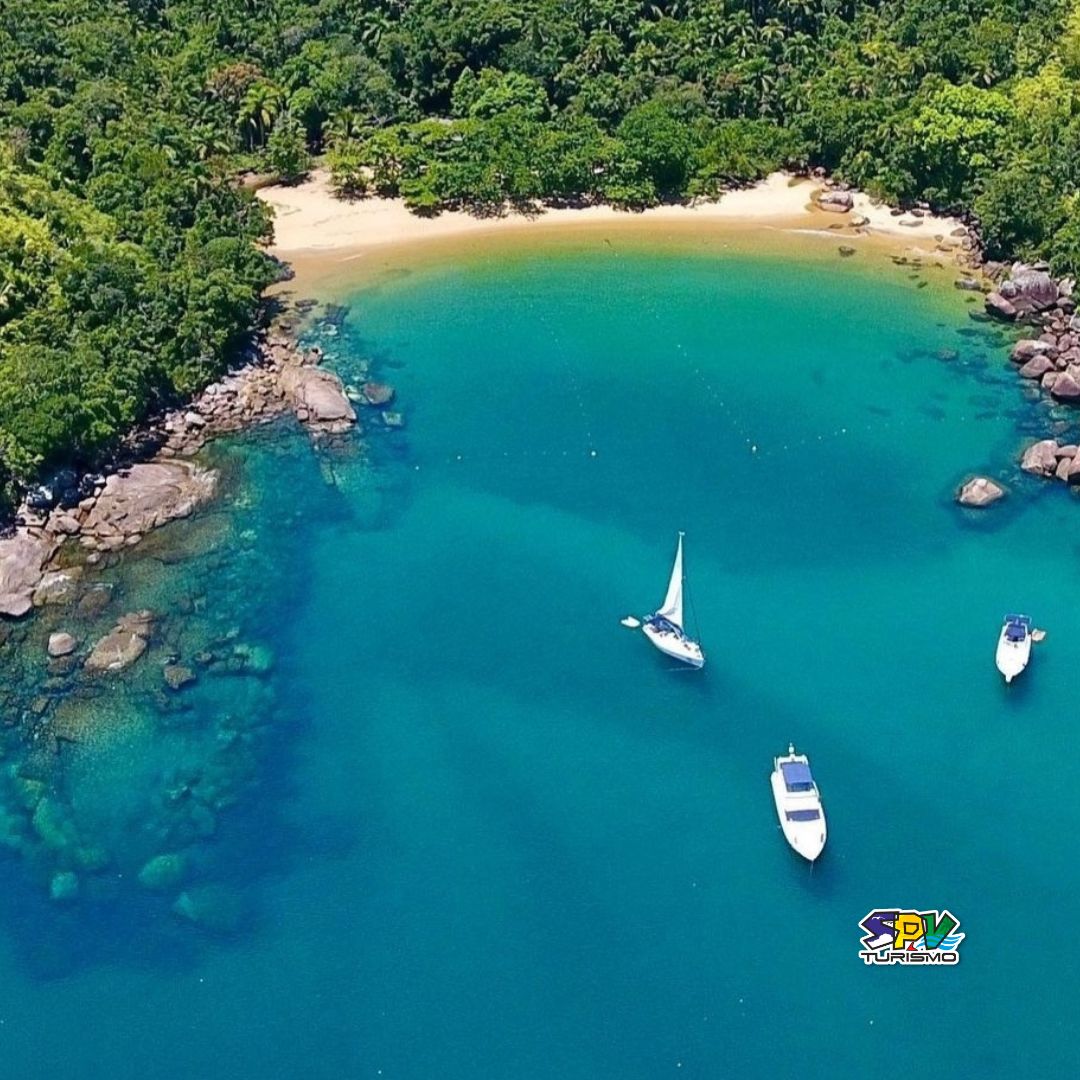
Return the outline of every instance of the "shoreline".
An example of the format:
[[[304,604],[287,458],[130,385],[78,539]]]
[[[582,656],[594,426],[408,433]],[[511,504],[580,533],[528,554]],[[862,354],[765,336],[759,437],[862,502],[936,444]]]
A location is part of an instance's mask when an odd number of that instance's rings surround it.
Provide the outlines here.
[[[925,237],[937,244],[969,233],[960,219],[934,215],[921,210],[899,213],[859,191],[842,192],[826,183],[778,172],[749,187],[730,190],[717,200],[655,206],[638,211],[621,210],[605,204],[576,207],[538,207],[535,214],[510,210],[494,216],[479,216],[453,209],[429,217],[413,214],[400,198],[371,197],[352,200],[341,199],[330,189],[328,172],[316,169],[308,180],[294,186],[273,185],[260,189],[255,196],[275,210],[275,239],[269,250],[282,259],[297,253],[359,252],[420,240],[512,230],[534,230],[574,224],[690,223],[699,226],[774,226],[787,231],[841,227],[864,231],[865,235],[888,236],[915,244]],[[831,193],[848,195],[848,210],[826,210],[817,203],[818,195]]]
[[[275,211],[275,239],[267,251],[291,267],[291,278],[272,287],[273,295],[299,296],[305,288],[333,291],[334,282],[347,276],[351,283],[405,256],[452,257],[464,250],[478,252],[493,244],[513,244],[527,238],[569,241],[605,234],[655,240],[697,238],[790,250],[799,243],[811,246],[825,239],[856,250],[866,248],[888,256],[939,257],[964,270],[975,270],[980,262],[977,241],[960,219],[933,215],[921,209],[901,213],[859,191],[844,191],[829,182],[775,173],[755,185],[726,192],[719,200],[657,206],[638,211],[619,210],[608,205],[538,208],[535,214],[508,210],[495,216],[478,216],[452,209],[430,217],[417,216],[399,199],[372,197],[346,201],[333,194],[326,170],[316,170],[307,181],[293,186],[274,185],[260,189],[255,195]],[[817,199],[836,199],[842,208],[825,210]]]

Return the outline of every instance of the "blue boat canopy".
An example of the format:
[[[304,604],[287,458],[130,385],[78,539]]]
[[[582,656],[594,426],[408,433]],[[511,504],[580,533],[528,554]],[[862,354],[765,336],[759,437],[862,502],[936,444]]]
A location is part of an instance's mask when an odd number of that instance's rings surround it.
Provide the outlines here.
[[[813,778],[808,764],[801,762],[783,762],[780,766],[787,790],[794,792],[812,790],[814,783]]]
[[[1030,631],[1031,625],[1030,617],[1017,615],[1008,615],[1006,618],[1006,639],[1015,642],[1023,641],[1027,636]]]

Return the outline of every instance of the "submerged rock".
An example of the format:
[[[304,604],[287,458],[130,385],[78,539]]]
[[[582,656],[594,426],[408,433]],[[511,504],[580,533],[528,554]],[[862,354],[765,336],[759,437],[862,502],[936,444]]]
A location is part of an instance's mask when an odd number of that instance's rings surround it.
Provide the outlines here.
[[[362,383],[361,392],[366,403],[373,406],[382,406],[391,402],[395,394],[394,388],[390,385],[372,381]]]
[[[25,615],[32,607],[34,591],[42,579],[45,565],[55,550],[56,542],[31,533],[25,529],[18,529],[14,536],[0,541],[0,614],[15,617]]]
[[[94,586],[85,593],[80,599],[76,609],[79,616],[91,620],[101,614],[108,605],[112,596],[112,589],[107,586]]]
[[[998,484],[988,477],[975,477],[964,484],[957,495],[958,502],[962,505],[975,508],[983,508],[1001,499],[1005,494],[1005,490]]]
[[[196,680],[196,675],[190,668],[177,664],[167,664],[163,669],[163,678],[170,689],[177,691]]]
[[[47,649],[49,656],[55,658],[67,656],[74,651],[77,645],[77,639],[68,632],[53,632],[49,637]]]
[[[34,606],[42,606],[67,602],[72,599],[83,572],[81,567],[77,566],[64,570],[58,570],[45,573],[33,593],[32,601]]]
[[[148,610],[123,616],[112,631],[97,642],[84,664],[85,669],[92,672],[108,672],[121,670],[133,663],[144,653],[148,645],[153,623],[153,615]]]
[[[140,884],[152,891],[170,891],[177,886],[186,874],[187,864],[185,857],[178,853],[165,853],[155,856],[146,862],[139,872],[138,877]]]
[[[62,902],[75,899],[79,891],[79,878],[73,871],[62,871],[53,875],[50,885],[50,895],[52,900]]]
[[[241,898],[232,890],[220,885],[203,885],[193,887],[181,893],[171,908],[175,914],[201,928],[220,933],[233,932],[238,928],[245,914],[245,907]]]

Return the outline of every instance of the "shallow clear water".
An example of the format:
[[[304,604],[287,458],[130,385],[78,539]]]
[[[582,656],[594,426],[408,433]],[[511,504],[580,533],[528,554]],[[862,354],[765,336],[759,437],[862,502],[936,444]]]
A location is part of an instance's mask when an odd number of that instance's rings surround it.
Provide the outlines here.
[[[1026,437],[1053,424],[1045,406],[1024,401],[996,333],[968,319],[963,297],[865,257],[840,261],[646,247],[624,240],[538,248],[389,276],[356,292],[344,333],[322,339],[348,382],[370,369],[395,385],[406,430],[371,429],[366,457],[315,452],[286,430],[217,451],[231,472],[217,557],[169,565],[136,559],[112,571],[131,606],[165,607],[197,586],[209,617],[272,650],[276,666],[260,679],[200,676],[179,732],[132,690],[130,734],[74,747],[68,784],[76,811],[117,845],[108,880],[155,850],[130,822],[166,769],[221,737],[223,712],[260,717],[242,784],[211,837],[193,838],[191,881],[227,885],[238,912],[226,932],[194,928],[125,877],[99,896],[58,907],[21,859],[1,861],[0,1050],[10,1076],[543,1077],[767,1076],[787,1062],[807,1077],[1046,1076],[1070,1067],[1075,945],[1044,925],[1080,884],[1072,848],[1080,813],[1070,764],[1079,510],[1066,492],[1013,475],[1008,464]],[[957,969],[866,969],[857,956],[866,911],[890,905],[953,910],[967,935]],[[830,817],[829,848],[812,874],[788,852],[776,829],[767,772],[790,740],[810,752]],[[677,670],[617,620],[652,609],[662,596],[677,529],[685,529],[691,615],[710,660],[702,673]],[[1019,607],[1050,631],[1023,680],[1006,691],[992,665],[999,618]],[[1011,481],[1011,498],[981,517],[957,510],[950,494],[965,472],[989,468]],[[172,527],[174,542],[205,523]]]

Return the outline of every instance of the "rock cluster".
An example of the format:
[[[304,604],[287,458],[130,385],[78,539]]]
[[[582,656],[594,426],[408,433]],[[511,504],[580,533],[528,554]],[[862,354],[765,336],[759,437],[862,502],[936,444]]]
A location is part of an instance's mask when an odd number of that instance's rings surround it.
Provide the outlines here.
[[[1060,444],[1054,439],[1046,439],[1034,443],[1025,450],[1021,462],[1021,469],[1031,474],[1048,478],[1057,478],[1072,486],[1080,484],[1080,448],[1075,444]]]
[[[986,311],[992,315],[1011,321],[1031,318],[1056,307],[1070,315],[1075,311],[1075,304],[1072,297],[1074,284],[1071,278],[1056,281],[1050,276],[1048,265],[1039,263],[1033,265],[1014,263],[1007,277],[985,299]]]
[[[20,617],[33,607],[64,602],[75,593],[81,569],[52,569],[52,560],[65,539],[76,538],[95,553],[114,551],[137,544],[148,531],[177,518],[186,517],[215,494],[218,474],[184,459],[198,452],[210,438],[271,420],[290,408],[313,435],[340,434],[356,424],[356,413],[336,375],[316,366],[323,353],[317,347],[304,352],[280,330],[271,330],[247,358],[247,365],[213,384],[182,409],[169,413],[161,422],[131,438],[127,456],[149,455],[151,459],[120,467],[112,475],[78,478],[73,473],[61,484],[32,493],[19,512],[16,532],[0,541],[0,615]],[[370,382],[371,393],[392,398],[393,389]]]
[[[186,461],[166,460],[138,464],[108,477],[98,495],[80,504],[76,524],[84,546],[97,550],[114,550],[137,543],[145,533],[174,519],[188,517],[196,507],[212,498],[217,487],[217,474]]]

